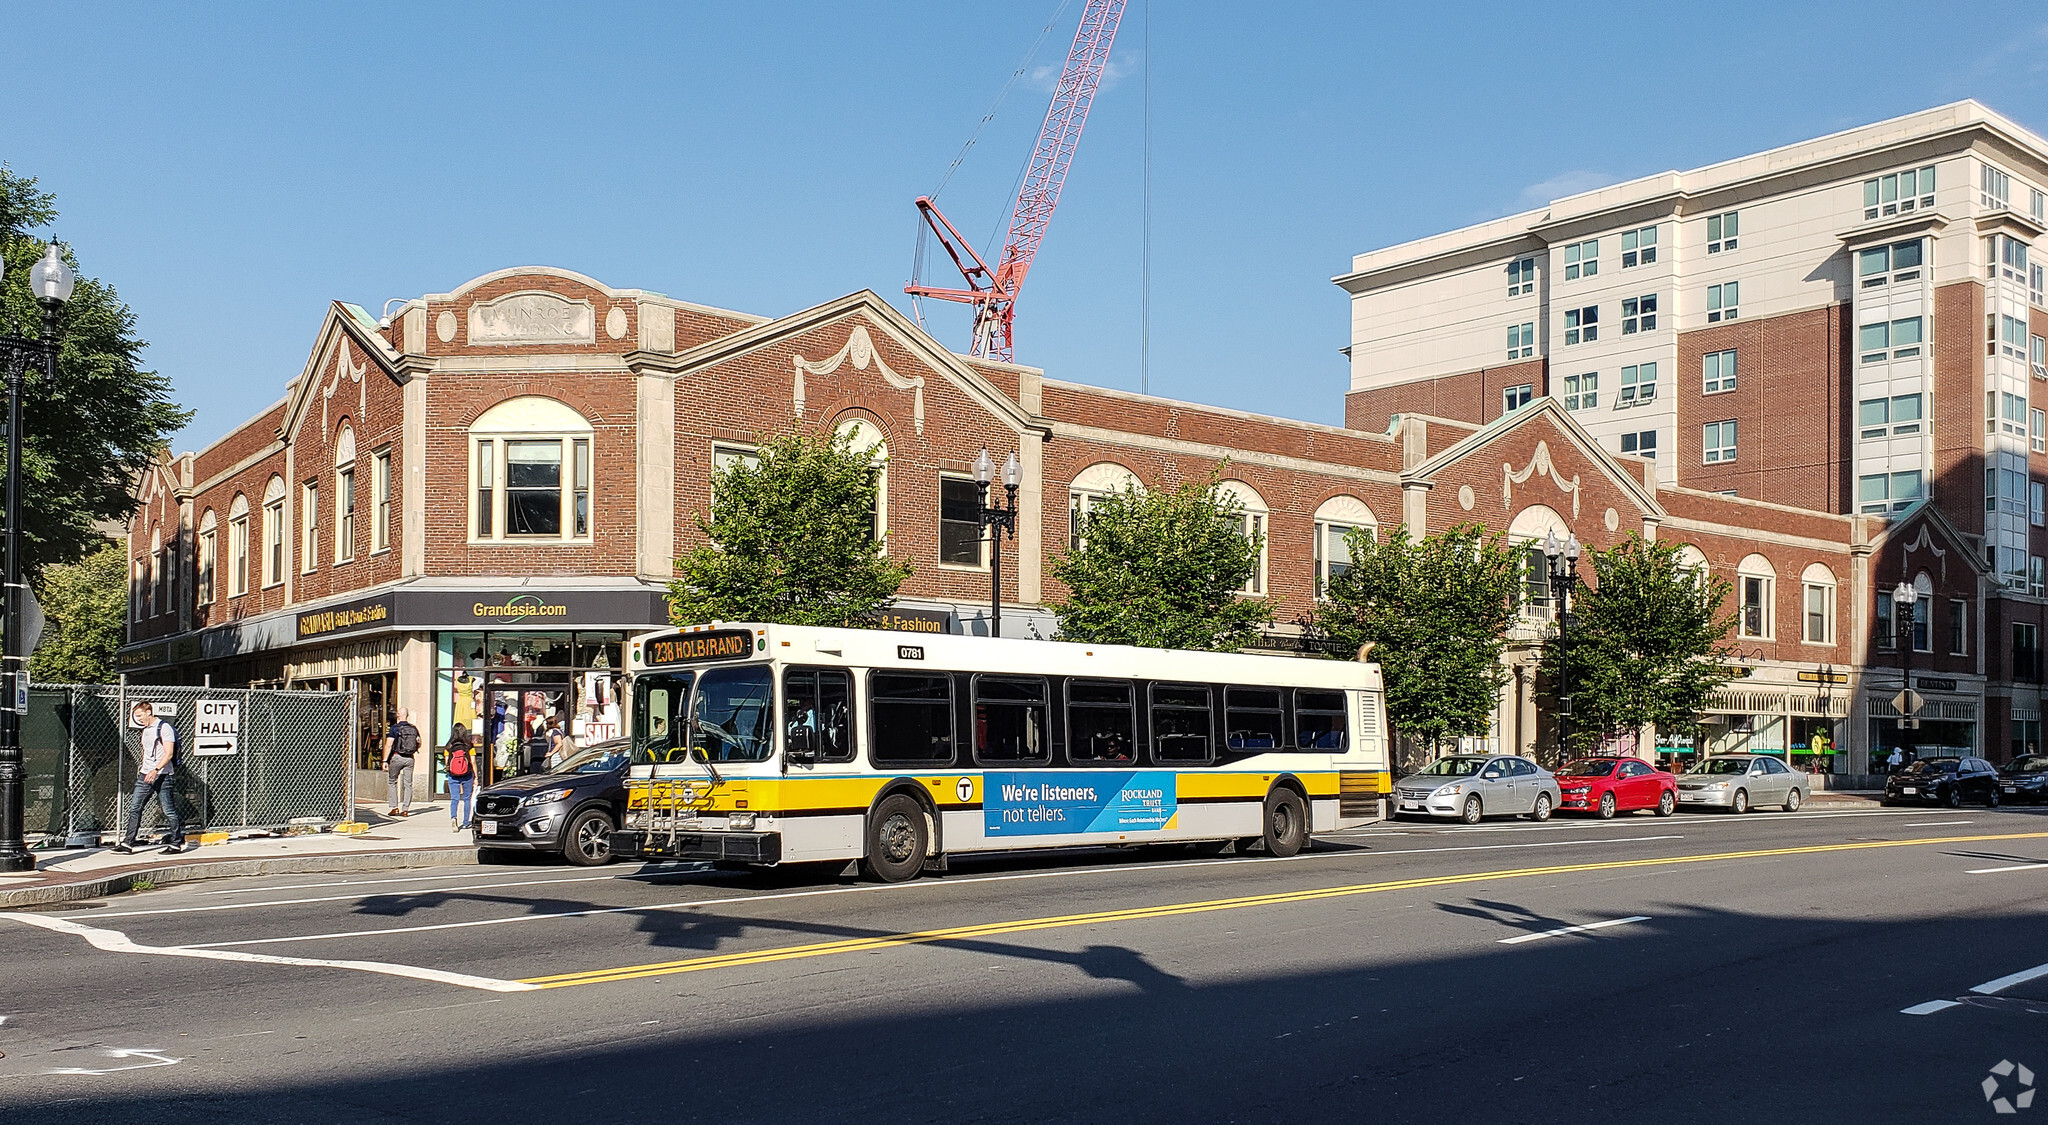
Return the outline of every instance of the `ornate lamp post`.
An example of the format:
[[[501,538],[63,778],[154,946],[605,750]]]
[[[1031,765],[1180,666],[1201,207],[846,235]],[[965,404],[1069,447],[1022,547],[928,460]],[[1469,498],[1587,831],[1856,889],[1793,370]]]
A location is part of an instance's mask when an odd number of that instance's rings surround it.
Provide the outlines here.
[[[1541,545],[1548,564],[1548,579],[1553,601],[1557,608],[1559,636],[1558,737],[1560,755],[1567,753],[1571,699],[1569,692],[1568,637],[1569,597],[1576,583],[1576,565],[1583,548],[1573,535],[1560,540],[1553,528]]]
[[[996,469],[987,449],[983,447],[974,464],[974,476],[982,491],[979,513],[980,526],[991,530],[991,604],[990,637],[1000,637],[1000,566],[1002,537],[1006,532],[1014,539],[1017,505],[1017,493],[1021,483],[1021,467],[1016,453],[1012,450],[1002,468],[1002,481],[1007,494],[1007,507],[989,502],[993,495],[991,485]]]
[[[75,275],[61,257],[58,244],[53,239],[42,258],[30,269],[30,287],[43,312],[40,338],[23,337],[16,328],[0,338],[0,367],[4,367],[7,395],[4,560],[4,631],[0,631],[0,680],[7,697],[0,701],[0,871],[16,872],[33,869],[36,861],[24,844],[25,774],[20,738],[22,716],[14,707],[25,694],[27,672],[22,625],[27,590],[23,582],[20,551],[21,384],[25,366],[35,358],[41,359],[46,381],[53,381],[59,346],[57,315],[74,290]]]
[[[1894,626],[1897,644],[1902,659],[1902,688],[1899,729],[1911,729],[1917,725],[1914,710],[1911,706],[1911,656],[1918,598],[1918,591],[1912,583],[1902,580],[1891,593],[1894,609]]]

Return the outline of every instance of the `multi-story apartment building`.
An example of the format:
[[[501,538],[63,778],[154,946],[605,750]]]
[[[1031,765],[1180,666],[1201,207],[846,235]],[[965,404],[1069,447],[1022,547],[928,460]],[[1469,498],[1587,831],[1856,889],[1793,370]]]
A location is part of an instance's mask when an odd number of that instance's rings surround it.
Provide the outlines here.
[[[2038,743],[2048,447],[2048,328],[2039,240],[2048,230],[2048,140],[1983,106],[1967,101],[1704,167],[1656,175],[1556,200],[1543,208],[1361,255],[1336,282],[1353,295],[1347,424],[1370,432],[1417,411],[1482,424],[1550,396],[1615,456],[1649,465],[1664,486],[1819,512],[1895,519],[1929,505],[1962,535],[1991,577],[1985,597],[1929,607],[1958,655],[1973,652],[1986,683],[1986,735],[2010,733],[2013,746]],[[1874,574],[1882,588],[1912,575]]]

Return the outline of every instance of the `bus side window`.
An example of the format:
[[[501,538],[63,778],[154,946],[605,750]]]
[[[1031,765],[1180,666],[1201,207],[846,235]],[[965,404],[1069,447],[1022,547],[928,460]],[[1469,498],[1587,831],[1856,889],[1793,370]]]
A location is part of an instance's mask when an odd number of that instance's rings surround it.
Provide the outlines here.
[[[975,757],[982,761],[1023,762],[1044,762],[1049,760],[1047,689],[1044,679],[985,675],[974,678],[974,723]]]
[[[1133,686],[1130,682],[1074,679],[1067,683],[1067,728],[1069,743],[1069,759],[1074,762],[1130,763],[1135,761],[1135,712],[1133,704]]]
[[[790,736],[799,729],[813,732],[812,744],[819,762],[847,762],[854,758],[850,708],[851,695],[850,676],[846,671],[837,669],[793,668],[784,674],[784,724],[785,746],[795,745]]]
[[[1283,718],[1279,688],[1225,687],[1225,704],[1227,744],[1231,749],[1276,749],[1283,745]]]
[[[1210,689],[1204,685],[1156,683],[1150,686],[1150,714],[1154,756],[1158,762],[1205,763],[1211,759],[1212,719]]]
[[[952,715],[953,681],[949,675],[876,671],[870,674],[870,755],[876,765],[930,766],[951,764],[955,758]]]
[[[1296,745],[1300,750],[1341,752],[1347,747],[1346,697],[1342,691],[1295,689],[1295,709]]]

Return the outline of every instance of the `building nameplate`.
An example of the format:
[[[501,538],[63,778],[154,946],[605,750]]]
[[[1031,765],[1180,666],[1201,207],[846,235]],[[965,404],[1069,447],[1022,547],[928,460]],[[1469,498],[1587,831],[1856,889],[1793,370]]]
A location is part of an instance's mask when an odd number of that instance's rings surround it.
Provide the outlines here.
[[[468,314],[468,344],[494,346],[532,344],[595,343],[595,319],[593,305],[588,300],[573,300],[546,292],[525,292],[471,305]]]

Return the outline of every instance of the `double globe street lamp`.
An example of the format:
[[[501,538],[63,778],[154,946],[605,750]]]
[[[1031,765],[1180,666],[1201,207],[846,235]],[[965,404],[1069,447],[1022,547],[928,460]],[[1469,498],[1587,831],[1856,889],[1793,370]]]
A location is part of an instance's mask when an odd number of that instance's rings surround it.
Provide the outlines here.
[[[991,565],[991,598],[990,637],[1000,637],[1000,565],[1002,538],[1006,532],[1014,539],[1017,507],[1017,495],[1021,482],[1021,468],[1016,452],[1012,450],[1002,467],[1002,481],[1007,494],[1007,508],[999,501],[991,505],[995,466],[985,446],[975,460],[973,470],[981,495],[978,518],[982,528],[990,529]]]
[[[29,679],[22,624],[27,601],[20,556],[21,384],[27,364],[40,357],[47,387],[54,379],[59,346],[58,313],[74,291],[75,275],[61,257],[60,245],[53,239],[30,271],[30,289],[42,311],[42,332],[36,339],[21,336],[18,325],[0,339],[0,367],[4,367],[7,397],[4,509],[4,630],[0,630],[0,680],[7,697],[0,701],[0,871],[16,872],[34,869],[35,859],[25,846],[25,773],[20,735]],[[4,262],[0,262],[0,278],[4,278]]]
[[[1569,600],[1576,583],[1576,566],[1582,552],[1582,544],[1573,536],[1559,537],[1553,527],[1542,543],[1541,549],[1547,561],[1547,577],[1557,616],[1559,650],[1557,699],[1558,741],[1560,756],[1567,754],[1571,700],[1569,687],[1568,640]]]
[[[1917,712],[1912,691],[1911,664],[1919,594],[1913,583],[1902,580],[1891,593],[1896,643],[1902,662],[1902,691],[1898,701],[1900,729],[1917,728]]]

